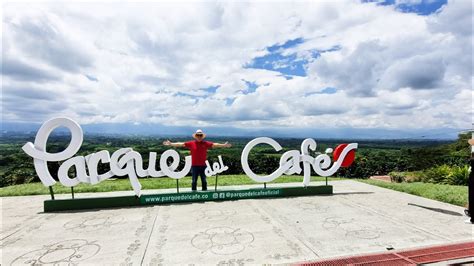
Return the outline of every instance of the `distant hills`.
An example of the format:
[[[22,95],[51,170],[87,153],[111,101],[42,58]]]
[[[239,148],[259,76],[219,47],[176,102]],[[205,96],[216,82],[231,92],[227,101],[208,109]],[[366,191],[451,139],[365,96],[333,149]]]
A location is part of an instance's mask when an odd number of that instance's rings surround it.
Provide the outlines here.
[[[304,138],[308,137],[317,138],[358,139],[414,139],[418,140],[423,139],[456,139],[458,135],[463,129],[448,128],[426,129],[408,129],[404,130],[400,129],[364,128],[304,128],[247,128],[225,127],[201,127],[210,136],[222,136],[245,137],[265,136],[283,138]],[[123,135],[167,136],[189,136],[199,127],[189,126],[167,126],[158,124],[144,123],[137,124],[131,123],[100,123],[96,124],[82,124],[81,126],[86,134]],[[10,135],[15,132],[22,133],[35,133],[42,124],[5,122],[1,128],[2,135]],[[58,129],[58,133],[65,131]]]

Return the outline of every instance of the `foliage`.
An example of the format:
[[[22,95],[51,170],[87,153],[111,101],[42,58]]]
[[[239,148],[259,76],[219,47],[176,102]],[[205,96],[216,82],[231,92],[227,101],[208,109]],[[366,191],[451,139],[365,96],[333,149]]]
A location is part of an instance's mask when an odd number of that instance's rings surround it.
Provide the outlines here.
[[[453,185],[468,185],[469,173],[469,168],[466,164],[465,166],[456,166],[452,167],[452,169],[451,174],[447,177],[448,181],[447,183]]]
[[[467,203],[467,186],[460,186],[440,184],[434,184],[418,182],[408,183],[390,183],[374,180],[368,179],[366,180],[357,180],[359,181],[373,185],[398,191],[408,193],[414,195],[419,196],[452,204],[464,207]]]
[[[390,172],[389,175],[391,179],[392,182],[398,183],[405,182],[407,174],[404,172]]]
[[[422,172],[424,173],[423,177],[423,182],[434,183],[438,183],[447,184],[446,179],[447,181],[447,177],[451,174],[451,168],[447,165],[443,165],[431,168],[430,168]]]
[[[330,147],[334,148],[341,143],[359,142],[359,146],[354,163],[348,168],[341,168],[335,175],[350,178],[367,178],[373,175],[384,175],[394,172],[403,172],[408,173],[403,179],[409,182],[423,180],[453,184],[465,184],[465,166],[468,162],[470,151],[467,141],[469,134],[462,134],[456,141],[420,140],[365,140],[329,139],[317,140],[319,153]],[[0,139],[0,187],[12,185],[40,181],[34,172],[33,160],[22,151],[21,147],[28,141],[34,141],[34,134],[3,134]],[[102,150],[107,150],[112,153],[122,147],[130,147],[142,154],[145,168],[148,164],[149,152],[156,152],[160,154],[169,148],[162,145],[164,138],[147,136],[86,135],[78,155],[87,155]],[[271,147],[264,145],[256,145],[249,157],[249,163],[255,173],[268,174],[278,169],[280,155],[284,152],[291,149],[300,150],[300,146],[303,139],[287,139],[275,139],[284,147],[282,151],[276,152]],[[213,149],[208,152],[209,161],[217,161],[217,155],[222,155],[224,163],[230,168],[224,173],[233,175],[244,174],[241,167],[240,156],[243,148],[252,138],[230,138],[214,137],[210,136],[210,141],[223,142],[228,141],[234,145],[230,149]],[[53,134],[48,141],[47,152],[57,152],[62,150],[69,144],[70,136]],[[47,165],[54,178],[59,167],[62,162],[51,162]],[[184,157],[190,153],[185,149],[177,149],[181,155],[180,167],[184,166]],[[109,170],[109,166],[105,164],[99,164],[99,173],[103,173]],[[172,137],[172,141],[186,141],[190,138]],[[444,169],[443,165],[449,166],[450,170]],[[424,178],[426,169],[428,177]],[[438,166],[442,168],[432,170]],[[313,170],[311,175],[316,175]]]
[[[443,165],[430,168],[420,173],[421,181],[429,183],[437,183],[455,185],[467,185],[469,176],[469,168],[467,165],[461,166],[456,166]]]

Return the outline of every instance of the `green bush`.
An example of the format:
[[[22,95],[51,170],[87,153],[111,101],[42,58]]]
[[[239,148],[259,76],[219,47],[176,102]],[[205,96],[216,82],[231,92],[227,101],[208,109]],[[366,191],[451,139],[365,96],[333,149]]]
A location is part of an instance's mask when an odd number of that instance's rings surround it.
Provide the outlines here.
[[[468,181],[469,174],[468,165],[462,166],[454,166],[442,165],[435,167],[423,171],[420,175],[422,182],[435,183],[454,185],[467,185]]]
[[[406,180],[406,175],[408,175],[404,172],[390,172],[389,175],[391,179],[391,182],[399,183],[407,181]]]
[[[411,172],[407,172],[406,175],[405,181],[408,182],[422,182],[424,180],[425,176],[424,172],[422,171],[415,171]]]
[[[430,168],[424,171],[424,176],[422,181],[424,182],[433,183],[448,184],[447,181],[448,176],[451,174],[451,167],[447,165],[441,165],[431,168]]]
[[[456,166],[452,167],[452,169],[451,174],[447,177],[448,184],[453,185],[466,185],[468,184],[469,172],[469,168],[466,164],[465,166]]]

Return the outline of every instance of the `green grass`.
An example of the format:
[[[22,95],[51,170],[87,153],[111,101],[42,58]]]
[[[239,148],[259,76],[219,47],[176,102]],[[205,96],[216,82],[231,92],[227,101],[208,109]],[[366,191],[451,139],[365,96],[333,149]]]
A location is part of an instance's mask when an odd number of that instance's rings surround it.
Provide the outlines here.
[[[462,186],[439,184],[417,182],[409,183],[389,183],[381,181],[364,179],[358,179],[357,181],[373,185],[398,191],[439,201],[447,203],[464,207],[467,203],[468,199],[467,186]]]
[[[467,186],[460,186],[425,183],[418,182],[408,183],[389,183],[375,180],[357,179],[357,181],[390,189],[415,195],[448,203],[460,206],[465,206],[467,202]],[[128,179],[110,179],[93,186],[86,184],[80,184],[74,188],[74,193],[89,192],[129,191],[133,190]],[[0,188],[0,197],[49,194],[49,190],[40,183],[30,183],[28,184],[17,185]],[[169,178],[141,178],[140,181],[143,190],[150,189],[176,188],[176,180]],[[259,184],[245,175],[224,175],[219,176],[218,185],[222,186],[246,184]],[[282,176],[271,183],[279,183],[302,182],[303,176]],[[55,194],[71,193],[70,188],[62,186],[58,183],[53,186]],[[191,177],[185,177],[179,181],[180,188],[189,188],[191,185]],[[212,177],[208,179],[208,188],[214,188],[216,178]],[[311,181],[325,181],[324,177],[311,177]],[[339,178],[329,177],[329,181],[343,180],[343,178]]]
[[[129,191],[133,190],[128,179],[109,179],[95,185],[84,184],[80,184],[74,187],[74,193],[89,192]],[[17,196],[36,195],[49,194],[49,189],[38,182],[11,186],[0,188],[0,197],[11,196]],[[176,180],[169,178],[139,178],[143,190],[150,189],[176,188]],[[259,184],[245,175],[223,175],[218,177],[218,186],[236,185],[245,184]],[[302,182],[303,178],[302,176],[281,176],[271,183],[279,183]],[[58,183],[53,186],[54,193],[57,194],[71,193],[71,189]],[[191,177],[185,177],[179,180],[179,184],[180,188],[187,188],[191,187]],[[215,177],[210,177],[208,180],[208,188],[213,188],[215,185]],[[311,177],[311,181],[323,181],[326,179],[322,177]],[[337,178],[329,177],[328,181],[342,180],[342,178]],[[200,185],[200,179],[197,184]]]

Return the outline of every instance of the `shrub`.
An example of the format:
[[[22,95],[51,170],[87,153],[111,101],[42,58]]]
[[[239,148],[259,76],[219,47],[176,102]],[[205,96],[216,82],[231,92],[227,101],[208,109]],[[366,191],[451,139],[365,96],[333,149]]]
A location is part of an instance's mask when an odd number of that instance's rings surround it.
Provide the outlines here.
[[[424,173],[423,182],[436,183],[447,184],[447,180],[448,176],[451,174],[451,168],[447,165],[441,165],[425,170]]]
[[[390,172],[389,175],[391,179],[391,182],[401,183],[406,181],[406,173],[402,172]]]
[[[466,185],[468,184],[469,172],[469,168],[466,164],[465,166],[456,166],[452,167],[451,172],[451,173],[447,178],[447,180],[448,184],[453,185]]]
[[[407,172],[406,174],[405,181],[408,182],[422,182],[424,180],[425,176],[425,175],[423,171],[415,171],[411,172]]]
[[[421,181],[431,183],[437,183],[453,185],[467,185],[469,176],[469,170],[467,165],[463,166],[454,166],[443,165],[434,167],[421,172],[419,174]]]

